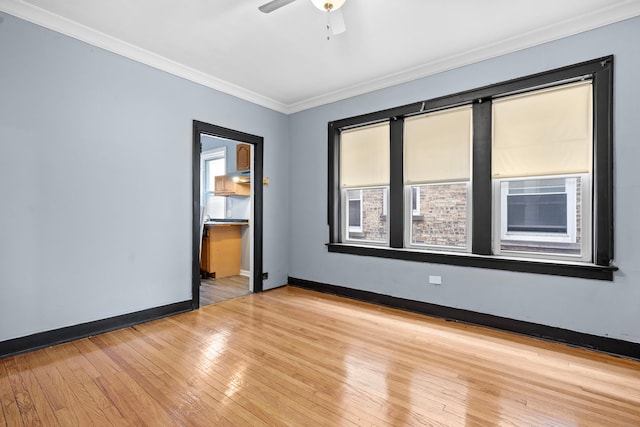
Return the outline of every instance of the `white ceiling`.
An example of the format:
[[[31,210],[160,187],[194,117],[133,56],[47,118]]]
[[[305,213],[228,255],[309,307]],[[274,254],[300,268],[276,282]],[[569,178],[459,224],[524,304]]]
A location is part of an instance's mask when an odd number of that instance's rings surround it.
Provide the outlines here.
[[[326,15],[313,6],[310,0],[299,0],[269,14],[257,10],[264,0],[0,0],[0,10],[158,68],[278,111],[291,113],[410,80],[549,41],[635,16],[640,15],[640,0],[348,0],[342,9],[347,29],[345,33],[326,39]]]

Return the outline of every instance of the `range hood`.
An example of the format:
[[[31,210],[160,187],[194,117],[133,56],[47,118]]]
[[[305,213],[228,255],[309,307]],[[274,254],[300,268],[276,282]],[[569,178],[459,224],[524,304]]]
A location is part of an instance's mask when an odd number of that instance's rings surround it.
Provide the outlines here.
[[[250,183],[251,181],[251,172],[249,171],[234,171],[236,172],[231,172],[227,174],[227,177],[233,180],[234,182],[239,183]]]

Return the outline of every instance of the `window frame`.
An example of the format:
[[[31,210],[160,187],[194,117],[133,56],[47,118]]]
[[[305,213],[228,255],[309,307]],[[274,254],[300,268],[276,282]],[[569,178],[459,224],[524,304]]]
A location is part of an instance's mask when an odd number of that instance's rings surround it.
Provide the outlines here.
[[[226,147],[220,147],[201,152],[200,157],[201,169],[201,189],[203,190],[201,193],[201,206],[205,205],[204,201],[211,197],[221,197],[223,204],[223,219],[226,215],[227,207],[227,198],[223,196],[215,196],[215,188],[209,188],[210,181],[210,167],[208,166],[208,162],[216,160],[223,160],[223,168],[226,173],[227,155],[227,151]],[[206,210],[203,214],[207,215]]]
[[[355,189],[345,188],[345,196],[346,200],[345,207],[345,214],[346,236],[348,236],[350,232],[358,233],[363,233],[362,219],[363,221],[363,212],[362,189]],[[353,226],[350,224],[351,216],[351,208],[350,204],[352,200],[359,200],[359,214],[358,218],[359,226]],[[348,194],[351,192],[357,192],[360,197],[353,198]]]
[[[575,183],[564,190],[568,194],[567,207],[567,235],[555,235],[551,233],[529,232],[516,232],[511,236],[505,237],[507,221],[503,222],[507,211],[504,205],[505,197],[501,187],[510,182],[530,179],[533,177],[519,178],[496,179],[494,183],[494,211],[499,211],[501,215],[494,215],[494,251],[497,255],[518,256],[518,254],[525,254],[529,257],[534,258],[583,262],[587,262],[591,259],[592,235],[590,227],[581,227],[582,231],[580,246],[582,255],[562,255],[544,252],[537,253],[515,250],[502,250],[499,245],[504,241],[528,241],[534,243],[577,243],[577,216],[576,212],[577,202],[577,184],[579,180],[582,194],[591,194],[591,184],[590,174],[569,174],[565,176],[554,176],[540,177],[540,179],[554,179],[561,178],[574,180]],[[591,224],[591,197],[581,197],[581,209],[582,223]]]
[[[334,121],[328,123],[328,214],[329,234],[328,251],[333,252],[425,262],[605,280],[613,281],[613,272],[618,269],[613,263],[613,169],[612,140],[613,56],[608,56],[467,91],[362,115]],[[403,153],[403,125],[405,117],[471,104],[473,109],[472,176],[472,200],[494,200],[491,173],[491,131],[492,99],[577,81],[591,78],[593,85],[593,174],[591,186],[593,193],[592,216],[592,262],[573,262],[564,260],[525,258],[495,255],[492,248],[493,236],[492,203],[472,203],[471,253],[452,253],[421,251],[406,247],[404,235],[405,210],[405,195],[402,171]],[[341,201],[339,183],[339,148],[341,131],[390,120],[390,180],[388,200],[389,228],[389,246],[385,247],[362,245],[341,241],[340,224]]]
[[[368,240],[364,238],[356,238],[350,237],[350,233],[361,234],[365,235],[364,218],[364,204],[365,192],[368,190],[382,190],[382,204],[381,209],[384,214],[385,203],[385,199],[387,192],[387,186],[374,186],[370,187],[350,187],[342,188],[341,193],[342,204],[341,219],[343,226],[341,233],[341,237],[344,242],[349,244],[377,246],[384,247],[389,245],[388,232],[385,240]],[[349,204],[349,200],[360,200],[360,227],[352,226],[348,225]],[[358,191],[359,198],[349,199],[349,191]],[[380,221],[386,221],[387,216],[383,214]]]
[[[510,194],[509,184],[516,181],[521,181],[526,179],[506,179],[496,180],[495,198],[497,206],[494,212],[500,212],[499,215],[495,215],[496,224],[495,228],[499,233],[499,240],[514,241],[546,242],[567,243],[576,243],[577,237],[576,226],[577,228],[577,215],[576,211],[577,205],[576,199],[577,186],[575,182],[578,178],[573,176],[565,178],[564,191],[551,193],[535,193],[536,194],[566,194],[566,210],[565,214],[567,231],[563,233],[536,231],[509,231],[508,218],[509,212],[508,199],[510,195],[515,197],[515,194]],[[532,195],[533,193],[524,193],[521,195]]]

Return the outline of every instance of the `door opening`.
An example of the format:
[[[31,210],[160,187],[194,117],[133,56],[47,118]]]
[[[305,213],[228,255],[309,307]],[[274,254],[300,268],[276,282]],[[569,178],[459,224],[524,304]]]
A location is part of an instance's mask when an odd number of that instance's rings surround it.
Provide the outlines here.
[[[192,308],[196,309],[202,305],[215,302],[226,295],[233,297],[246,282],[242,276],[248,276],[248,289],[253,292],[261,292],[263,288],[262,279],[262,222],[263,138],[199,121],[193,121],[193,177]],[[218,284],[218,291],[212,292],[214,284]]]

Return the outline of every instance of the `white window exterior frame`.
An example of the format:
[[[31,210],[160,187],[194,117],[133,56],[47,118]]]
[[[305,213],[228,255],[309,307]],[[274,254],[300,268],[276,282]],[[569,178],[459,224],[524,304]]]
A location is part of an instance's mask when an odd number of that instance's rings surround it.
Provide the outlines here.
[[[587,261],[591,259],[592,252],[591,247],[591,197],[591,174],[580,174],[577,175],[539,176],[502,179],[494,179],[493,186],[494,211],[493,218],[493,252],[497,255],[519,255],[529,258],[536,258],[562,260],[573,259],[577,261]],[[565,192],[567,196],[567,234],[536,232],[525,232],[521,231],[511,232],[507,231],[507,199],[509,182],[534,179],[556,179],[559,178],[565,179]],[[501,242],[561,243],[577,243],[577,181],[580,182],[581,194],[581,255],[566,254],[558,254],[546,252],[537,252],[514,250],[501,250]]]
[[[362,189],[346,189],[345,192],[346,197],[345,212],[345,221],[347,228],[347,237],[349,232],[359,233],[363,232],[363,206]],[[349,224],[350,216],[349,218],[350,210],[350,202],[353,200],[359,200],[359,222],[360,226],[352,226]],[[357,192],[358,196],[354,198],[349,196],[349,192]]]

